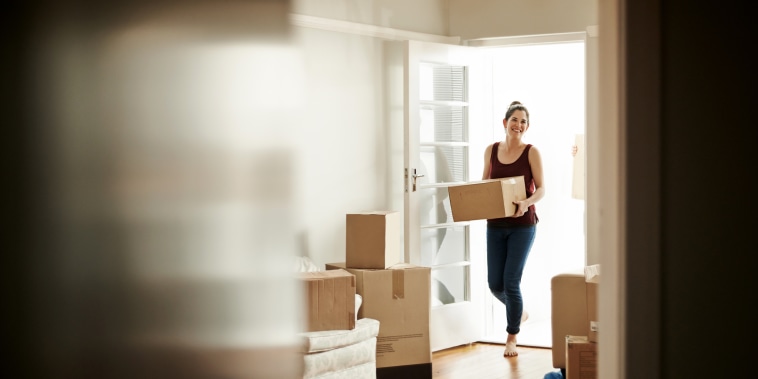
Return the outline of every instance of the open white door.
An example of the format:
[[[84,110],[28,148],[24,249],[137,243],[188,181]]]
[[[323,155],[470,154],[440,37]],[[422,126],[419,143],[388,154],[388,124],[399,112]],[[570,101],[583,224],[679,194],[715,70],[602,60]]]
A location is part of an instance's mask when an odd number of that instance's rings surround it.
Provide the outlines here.
[[[484,91],[488,71],[483,54],[471,47],[412,41],[406,41],[405,45],[404,90],[405,173],[406,177],[405,204],[405,261],[411,263],[432,268],[432,303],[430,332],[432,352],[476,341],[483,335],[485,323],[483,305],[486,282],[485,269],[484,222],[453,223],[447,193],[448,185],[480,179],[483,165],[483,145],[470,141],[490,140],[491,136],[478,137],[477,133],[491,133],[491,128],[485,120],[491,103]]]

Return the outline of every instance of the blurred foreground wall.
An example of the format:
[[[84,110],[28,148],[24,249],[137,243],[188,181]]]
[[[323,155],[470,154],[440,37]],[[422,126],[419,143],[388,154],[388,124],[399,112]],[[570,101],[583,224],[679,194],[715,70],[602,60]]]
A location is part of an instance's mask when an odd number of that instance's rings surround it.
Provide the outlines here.
[[[298,52],[289,44],[288,1],[62,1],[13,3],[3,12],[3,127],[11,133],[3,142],[3,167],[9,181],[4,193],[2,276],[2,368],[14,378],[295,378],[299,369],[294,351],[299,291],[290,276],[294,248],[293,213],[296,160],[285,136],[296,131],[289,117],[302,101]]]

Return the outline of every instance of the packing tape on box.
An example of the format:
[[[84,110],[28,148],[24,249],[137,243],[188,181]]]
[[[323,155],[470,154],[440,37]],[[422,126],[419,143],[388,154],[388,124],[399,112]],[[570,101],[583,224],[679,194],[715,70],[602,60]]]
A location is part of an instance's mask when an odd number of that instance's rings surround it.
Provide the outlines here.
[[[393,299],[404,299],[404,270],[396,269],[392,271],[392,291]]]
[[[321,281],[310,280],[306,282],[308,294],[308,299],[312,299],[308,303],[309,309],[309,313],[315,315],[319,315],[319,288]]]

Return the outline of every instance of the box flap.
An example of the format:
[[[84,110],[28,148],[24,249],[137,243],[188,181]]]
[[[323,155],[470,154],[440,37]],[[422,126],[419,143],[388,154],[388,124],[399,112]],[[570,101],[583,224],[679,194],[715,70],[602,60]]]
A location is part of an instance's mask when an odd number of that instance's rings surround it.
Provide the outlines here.
[[[365,210],[353,214],[362,215],[387,215],[396,213],[400,213],[398,211],[382,210]]]
[[[396,264],[391,266],[387,269],[395,270],[410,269],[419,268],[422,266],[419,266],[407,263],[398,263]]]
[[[589,283],[599,283],[600,273],[600,266],[601,265],[598,264],[594,265],[586,266],[584,270],[585,274],[585,281]]]

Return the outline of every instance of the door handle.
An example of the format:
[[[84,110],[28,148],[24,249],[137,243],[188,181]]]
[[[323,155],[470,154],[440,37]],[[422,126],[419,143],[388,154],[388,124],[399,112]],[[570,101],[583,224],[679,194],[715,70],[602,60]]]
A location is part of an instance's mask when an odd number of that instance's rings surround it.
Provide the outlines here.
[[[412,187],[412,192],[418,191],[417,190],[417,178],[420,178],[426,176],[422,174],[420,174],[420,175],[416,173],[416,169],[413,169],[412,180],[413,180]]]

